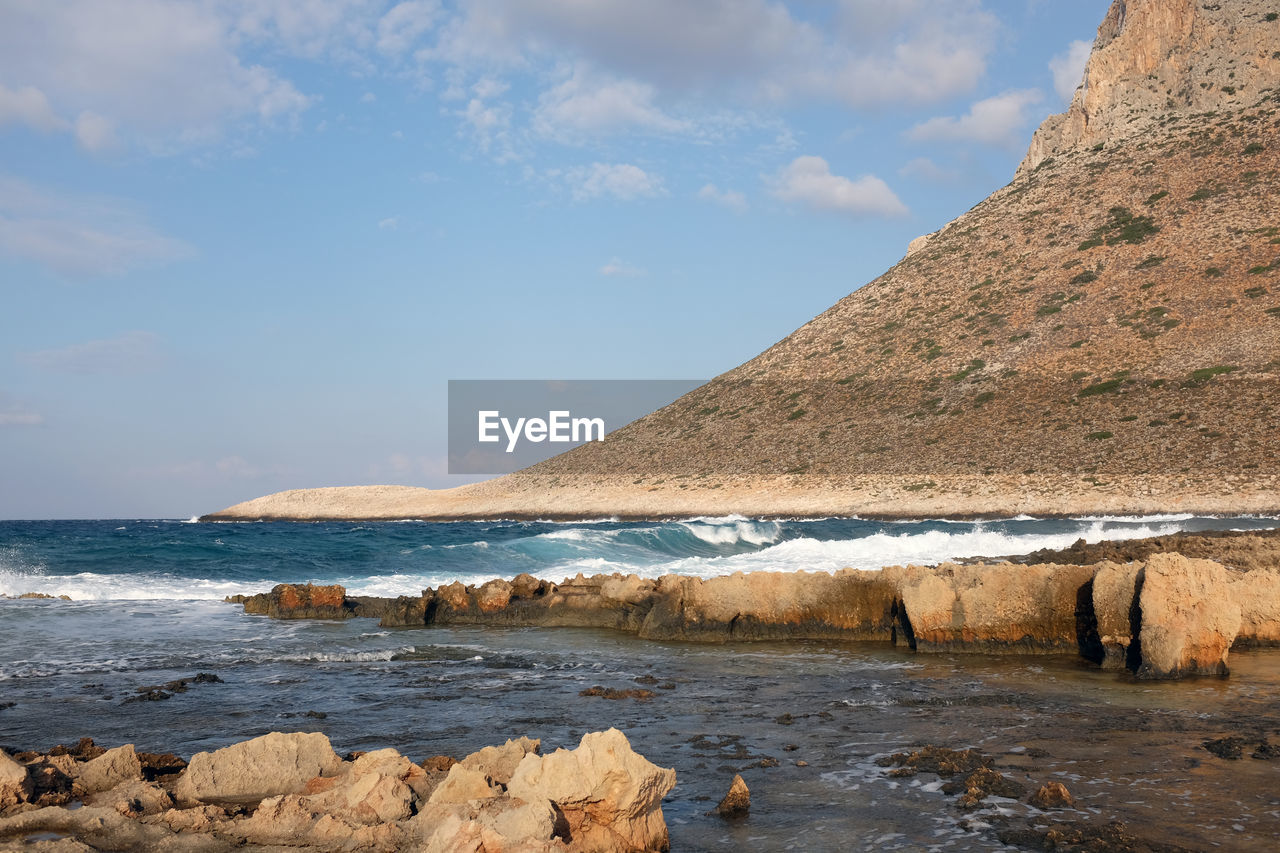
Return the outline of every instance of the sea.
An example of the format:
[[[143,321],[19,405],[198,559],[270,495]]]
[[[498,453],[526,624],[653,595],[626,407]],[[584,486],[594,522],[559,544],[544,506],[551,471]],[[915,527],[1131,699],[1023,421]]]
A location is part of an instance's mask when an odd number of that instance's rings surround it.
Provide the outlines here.
[[[832,571],[1019,554],[1086,541],[1132,539],[1188,531],[1280,527],[1280,517],[1160,516],[946,520],[704,518],[663,521],[274,522],[208,523],[186,520],[0,521],[0,612],[0,749],[43,749],[89,736],[105,747],[134,742],[139,750],[191,754],[273,731],[324,731],[340,753],[393,746],[413,759],[466,753],[520,734],[543,739],[543,750],[574,746],[583,733],[615,726],[652,762],[676,768],[679,782],[664,806],[674,850],[1023,850],[1008,832],[1050,820],[1093,827],[1118,819],[1137,835],[1191,849],[1273,850],[1280,833],[1280,761],[1218,758],[1202,744],[1225,735],[1280,745],[1280,652],[1232,651],[1232,677],[1153,684],[1094,667],[1074,657],[919,654],[874,643],[805,642],[716,645],[654,642],[619,633],[578,629],[380,628],[375,620],[281,621],[246,614],[225,596],[264,591],[281,582],[340,583],[352,594],[394,596],[457,581],[475,583],[527,573],[556,582],[583,573],[683,574],[709,578],[741,571]],[[1045,781],[1062,781],[1076,797],[1077,806],[1048,816],[1016,798],[994,798],[977,810],[961,811],[936,776],[892,777],[876,760],[928,744],[983,750],[1030,791]],[[750,816],[732,823],[708,814],[739,772],[753,792]],[[652,698],[614,700],[579,695],[589,687],[647,687]]]

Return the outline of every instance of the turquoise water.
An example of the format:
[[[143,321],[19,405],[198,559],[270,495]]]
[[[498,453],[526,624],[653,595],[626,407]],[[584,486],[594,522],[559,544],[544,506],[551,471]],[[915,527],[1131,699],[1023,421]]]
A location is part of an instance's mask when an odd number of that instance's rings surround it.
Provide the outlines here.
[[[831,569],[1017,553],[1089,539],[1141,537],[1185,530],[1274,527],[1277,519],[1164,516],[1142,519],[1012,519],[992,522],[708,519],[681,522],[204,524],[176,521],[0,522],[0,593],[45,592],[74,600],[0,600],[0,749],[43,748],[93,735],[100,743],[190,754],[274,730],[324,730],[340,751],[392,746],[417,759],[440,753],[459,755],[518,734],[544,738],[548,748],[574,745],[582,733],[615,725],[652,761],[677,768],[680,782],[665,806],[674,849],[1001,850],[991,827],[1028,807],[1000,802],[975,814],[960,813],[929,779],[891,780],[874,763],[875,756],[921,743],[981,747],[1016,769],[1032,746],[1052,753],[1028,774],[1038,781],[1061,777],[1088,805],[1084,817],[1115,818],[1215,844],[1224,819],[1245,828],[1224,839],[1225,849],[1266,850],[1280,831],[1280,810],[1265,762],[1213,763],[1198,745],[1204,737],[1240,730],[1280,732],[1280,672],[1275,656],[1234,654],[1232,679],[1142,686],[1067,658],[1003,659],[917,655],[874,644],[805,643],[716,646],[648,642],[611,632],[562,629],[380,629],[373,620],[279,622],[221,602],[225,594],[263,590],[280,581],[341,582],[357,593],[400,594],[461,579],[470,582],[526,571],[549,579],[599,571],[712,575],[750,569]],[[732,827],[705,815],[739,771],[754,791],[752,818]],[[199,683],[160,701],[132,701],[142,690],[202,672],[217,674],[221,683]],[[635,687],[638,679],[656,692],[650,700],[618,702],[578,696],[587,686]],[[1178,792],[1178,813],[1170,823],[1168,792]]]

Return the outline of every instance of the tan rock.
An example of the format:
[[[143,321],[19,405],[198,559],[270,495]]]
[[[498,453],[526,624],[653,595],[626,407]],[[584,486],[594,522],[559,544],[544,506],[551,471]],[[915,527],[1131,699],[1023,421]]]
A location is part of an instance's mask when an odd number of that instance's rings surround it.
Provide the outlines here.
[[[75,790],[82,794],[91,794],[110,790],[119,785],[130,782],[141,782],[143,778],[141,764],[131,743],[105,751],[104,754],[83,764],[78,768],[75,779]]]
[[[1137,580],[1143,564],[1133,563],[1122,565],[1109,562],[1100,563],[1093,580],[1092,600],[1099,638],[1103,651],[1102,666],[1109,668],[1120,668],[1125,666],[1127,654],[1132,640],[1131,617],[1136,601]]]
[[[269,797],[298,792],[314,777],[335,775],[343,765],[323,733],[273,733],[210,752],[196,753],[174,787],[174,795],[180,802],[253,803]]]
[[[527,754],[538,754],[540,750],[540,740],[523,737],[516,739],[509,739],[503,746],[489,746],[467,756],[459,763],[466,768],[478,771],[492,781],[504,786],[508,784],[516,768]]]
[[[474,800],[494,797],[499,793],[492,788],[483,772],[457,764],[450,768],[448,775],[432,793],[428,802],[433,805],[463,804]]]
[[[1224,566],[1207,560],[1191,560],[1176,554],[1156,554],[1149,558],[1144,568],[1140,595],[1141,627],[1139,638],[1142,658],[1136,674],[1141,678],[1173,678],[1189,675],[1227,675],[1227,654],[1241,626],[1241,606],[1230,597],[1231,579]]]
[[[1231,595],[1241,608],[1241,623],[1237,644],[1257,646],[1280,646],[1280,571],[1256,569],[1236,577],[1232,584]]]
[[[32,793],[32,783],[27,769],[0,750],[0,809],[11,807],[28,801]]]
[[[511,600],[513,588],[509,582],[499,579],[494,579],[480,586],[475,595],[477,605],[482,612],[493,612],[505,608]]]
[[[1091,566],[1031,565],[1002,564],[944,565],[932,568],[885,569],[886,576],[900,577],[901,596],[918,651],[962,650],[998,652],[1075,651],[1078,647],[1076,616],[1080,590],[1094,574]]]
[[[558,806],[568,823],[573,849],[585,851],[638,851],[667,850],[668,836],[660,802],[676,783],[676,771],[658,767],[634,752],[624,734],[617,729],[585,734],[578,747],[572,751],[560,749],[547,756],[527,755],[517,768],[508,787],[511,796],[530,803],[548,799]]]
[[[1032,806],[1044,810],[1052,808],[1066,808],[1074,805],[1074,799],[1065,786],[1059,782],[1049,782],[1039,788],[1031,797],[1029,801]]]
[[[723,817],[739,817],[748,813],[750,808],[750,794],[749,789],[740,774],[735,774],[728,792],[715,809],[715,813]]]
[[[111,807],[123,816],[131,817],[158,814],[174,807],[174,801],[171,795],[159,785],[139,780],[121,783],[109,789],[88,796],[85,800],[87,805]]]

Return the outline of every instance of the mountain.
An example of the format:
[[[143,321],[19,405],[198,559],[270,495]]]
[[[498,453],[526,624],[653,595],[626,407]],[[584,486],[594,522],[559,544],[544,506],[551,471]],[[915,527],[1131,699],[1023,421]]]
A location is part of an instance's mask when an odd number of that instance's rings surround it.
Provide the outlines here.
[[[1280,24],[1271,4],[1249,0],[1116,0],[1102,24],[1082,83],[1067,112],[1044,121],[1013,181],[943,228],[913,242],[902,261],[757,357],[608,437],[509,476],[458,489],[435,491],[375,487],[285,492],[232,507],[213,517],[664,516],[690,514],[965,514],[1195,511],[1244,512],[1280,510],[1280,189]]]

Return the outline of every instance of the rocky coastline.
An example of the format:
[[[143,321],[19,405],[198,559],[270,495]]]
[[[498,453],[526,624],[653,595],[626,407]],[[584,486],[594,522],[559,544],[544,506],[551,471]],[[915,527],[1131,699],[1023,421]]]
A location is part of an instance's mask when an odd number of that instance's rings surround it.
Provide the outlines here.
[[[1107,669],[1127,669],[1141,679],[1161,679],[1197,675],[1226,676],[1231,648],[1280,647],[1280,537],[1267,533],[1173,537],[1089,546],[1082,542],[1063,552],[1040,554],[1041,562],[978,562],[809,573],[752,572],[707,579],[676,575],[650,579],[621,574],[582,576],[556,583],[526,575],[468,586],[458,582],[396,598],[348,596],[341,586],[280,584],[267,593],[229,597],[248,612],[283,619],[377,618],[382,627],[476,626],[600,628],[628,632],[650,640],[709,642],[816,639],[881,642],[918,652],[1076,654]],[[1138,559],[1080,561],[1091,553]]]
[[[74,747],[0,755],[0,849],[67,851],[106,850],[227,851],[231,850],[386,851],[415,850],[445,853],[515,851],[656,851],[668,849],[668,832],[660,804],[676,783],[676,771],[655,766],[634,751],[620,730],[586,733],[577,748],[542,755],[540,741],[523,737],[479,750],[461,759],[438,755],[417,764],[391,748],[339,756],[323,733],[272,733],[194,756],[187,762],[177,756],[137,753],[131,744],[104,750],[86,738]]]

